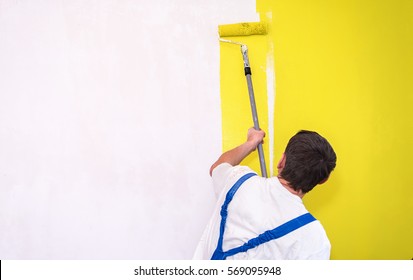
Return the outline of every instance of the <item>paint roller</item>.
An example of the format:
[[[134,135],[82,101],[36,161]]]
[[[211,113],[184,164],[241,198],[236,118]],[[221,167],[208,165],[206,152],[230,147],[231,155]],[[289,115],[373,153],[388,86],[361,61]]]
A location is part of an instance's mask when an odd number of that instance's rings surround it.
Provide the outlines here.
[[[218,27],[218,32],[220,37],[250,36],[253,35],[263,35],[267,34],[267,24],[263,22],[245,22],[243,23],[220,25]],[[244,65],[244,72],[246,77],[248,89],[251,108],[254,125],[254,129],[260,130],[257,111],[254,94],[251,76],[252,72],[251,71],[248,55],[248,49],[246,45],[238,42],[233,41],[220,38],[220,42],[235,44],[241,46],[241,51],[243,59]],[[265,161],[263,149],[261,142],[257,147],[259,158],[261,173],[263,177],[268,177],[267,174]]]

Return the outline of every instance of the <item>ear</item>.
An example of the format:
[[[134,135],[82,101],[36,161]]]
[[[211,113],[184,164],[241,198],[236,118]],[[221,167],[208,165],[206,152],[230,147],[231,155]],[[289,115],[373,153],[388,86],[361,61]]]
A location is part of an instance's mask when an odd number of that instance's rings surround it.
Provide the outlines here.
[[[320,185],[325,183],[329,178],[328,176],[327,178],[326,178],[319,182]]]
[[[286,158],[285,153],[283,153],[281,158],[278,163],[277,168],[279,172],[280,173],[285,166]]]

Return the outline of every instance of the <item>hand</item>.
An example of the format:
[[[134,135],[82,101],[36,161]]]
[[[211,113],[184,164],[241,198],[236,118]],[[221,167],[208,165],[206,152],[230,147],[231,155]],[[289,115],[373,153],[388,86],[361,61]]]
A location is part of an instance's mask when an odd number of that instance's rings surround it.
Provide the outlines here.
[[[254,151],[260,143],[263,143],[263,139],[265,136],[265,132],[262,130],[257,130],[253,127],[248,130],[247,138],[247,142],[251,144],[253,148]]]

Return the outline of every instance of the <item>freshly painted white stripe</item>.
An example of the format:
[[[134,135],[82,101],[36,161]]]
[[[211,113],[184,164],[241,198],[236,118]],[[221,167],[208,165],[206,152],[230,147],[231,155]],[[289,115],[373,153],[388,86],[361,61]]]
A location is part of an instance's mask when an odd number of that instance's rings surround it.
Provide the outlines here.
[[[274,163],[274,131],[275,97],[276,94],[275,89],[275,79],[274,56],[274,48],[272,40],[268,40],[268,47],[266,68],[267,84],[267,91],[268,113],[268,122],[267,137],[269,145],[269,175],[273,177]],[[266,16],[269,23],[272,19],[272,13],[270,12],[266,14]]]

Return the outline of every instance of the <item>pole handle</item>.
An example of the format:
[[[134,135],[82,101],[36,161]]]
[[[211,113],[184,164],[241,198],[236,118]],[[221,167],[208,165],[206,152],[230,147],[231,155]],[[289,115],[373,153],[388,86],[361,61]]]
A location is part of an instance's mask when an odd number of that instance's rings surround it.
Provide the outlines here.
[[[251,108],[254,125],[255,130],[260,130],[256,105],[255,100],[254,93],[251,76],[251,70],[248,57],[248,50],[245,44],[241,46],[241,51],[243,56],[245,76],[246,76],[247,83],[249,94]],[[267,174],[264,153],[263,148],[261,142],[257,147],[259,158],[261,170],[262,177],[268,177]]]

